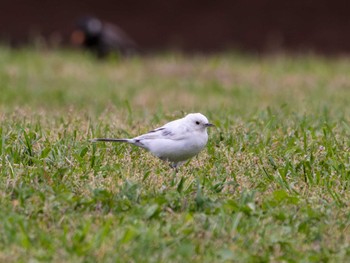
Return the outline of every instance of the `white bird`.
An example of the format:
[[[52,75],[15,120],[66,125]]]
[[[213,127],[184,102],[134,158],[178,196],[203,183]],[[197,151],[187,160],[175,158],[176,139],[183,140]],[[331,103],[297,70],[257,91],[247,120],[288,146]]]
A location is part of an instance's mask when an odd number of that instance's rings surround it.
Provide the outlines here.
[[[153,130],[147,133],[131,139],[96,138],[91,141],[96,142],[100,141],[105,142],[126,142],[138,146],[147,150],[162,160],[170,162],[171,167],[177,169],[178,165],[196,155],[204,148],[208,140],[207,127],[214,126],[213,124],[209,123],[207,118],[200,113],[191,113],[180,119],[172,121],[159,128]]]

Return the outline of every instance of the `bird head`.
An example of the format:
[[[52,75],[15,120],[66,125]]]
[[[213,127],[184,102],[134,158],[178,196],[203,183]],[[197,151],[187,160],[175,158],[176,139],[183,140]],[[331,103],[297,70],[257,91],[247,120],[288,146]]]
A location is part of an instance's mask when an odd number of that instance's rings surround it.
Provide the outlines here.
[[[75,26],[75,28],[71,35],[71,43],[76,46],[86,45],[90,42],[94,42],[98,38],[99,38],[101,34],[103,29],[103,25],[101,21],[98,18],[90,16],[84,16],[79,18]]]
[[[204,131],[209,127],[215,126],[213,124],[209,123],[208,119],[202,114],[200,113],[193,113],[186,115],[185,118],[184,118],[189,125],[189,126],[193,128],[193,130],[202,130]]]

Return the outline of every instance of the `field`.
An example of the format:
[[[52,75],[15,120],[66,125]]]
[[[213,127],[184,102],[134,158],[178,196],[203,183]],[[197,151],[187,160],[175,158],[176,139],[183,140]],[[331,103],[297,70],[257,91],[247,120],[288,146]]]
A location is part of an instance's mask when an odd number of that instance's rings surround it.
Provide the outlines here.
[[[226,53],[207,56],[188,56],[172,53],[121,60],[99,61],[88,55],[69,51],[50,51],[30,49],[14,50],[0,47],[0,262],[350,262],[350,58],[325,58],[313,55],[283,55],[257,56],[234,53]],[[217,126],[209,131],[209,141],[206,149],[175,172],[167,165],[144,150],[129,145],[105,143],[92,144],[89,140],[96,137],[133,137],[191,112],[202,112]]]

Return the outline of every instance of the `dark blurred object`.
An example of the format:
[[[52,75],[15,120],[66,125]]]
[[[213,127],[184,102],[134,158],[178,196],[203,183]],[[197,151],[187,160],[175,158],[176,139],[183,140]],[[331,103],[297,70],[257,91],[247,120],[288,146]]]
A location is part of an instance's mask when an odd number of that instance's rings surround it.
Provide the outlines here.
[[[169,1],[153,0],[148,1],[112,0],[56,1],[22,0],[1,1],[0,16],[0,43],[30,43],[30,36],[39,36],[44,40],[51,38],[52,34],[61,38],[58,44],[67,45],[77,18],[85,14],[95,14],[99,18],[119,26],[136,40],[143,53],[173,50],[192,52],[214,52],[235,49],[251,52],[276,52],[284,51],[299,52],[310,51],[325,54],[350,54],[350,36],[349,32],[350,24],[349,0],[322,0],[316,1],[308,0],[304,1],[286,0],[222,0],[218,1],[202,0],[173,0]]]
[[[82,46],[90,50],[96,54],[100,58],[104,58],[110,54],[115,53],[124,57],[127,57],[136,54],[136,45],[134,41],[124,32],[117,26],[113,24],[104,22],[95,17],[89,16],[84,16],[77,21],[76,28],[71,35],[71,42],[75,45]]]

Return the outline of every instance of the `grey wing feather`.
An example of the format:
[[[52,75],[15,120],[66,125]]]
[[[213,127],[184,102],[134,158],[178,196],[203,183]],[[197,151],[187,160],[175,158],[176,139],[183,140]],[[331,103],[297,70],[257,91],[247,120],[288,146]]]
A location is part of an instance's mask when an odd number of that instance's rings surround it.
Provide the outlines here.
[[[147,134],[150,133],[154,133],[165,129],[166,128],[163,127],[159,128],[149,131]]]
[[[188,135],[187,133],[187,129],[185,126],[181,125],[181,120],[177,120],[170,122],[159,128],[153,130],[143,135],[137,137],[134,139],[161,139],[178,140],[182,139]]]
[[[174,135],[174,133],[169,130],[165,129],[162,131],[162,136],[166,137],[170,136],[168,137],[173,137]]]
[[[134,139],[169,139],[174,140],[178,139],[175,133],[173,132],[169,129],[165,127],[161,127],[161,128],[156,129],[149,132],[145,134],[139,136]]]

